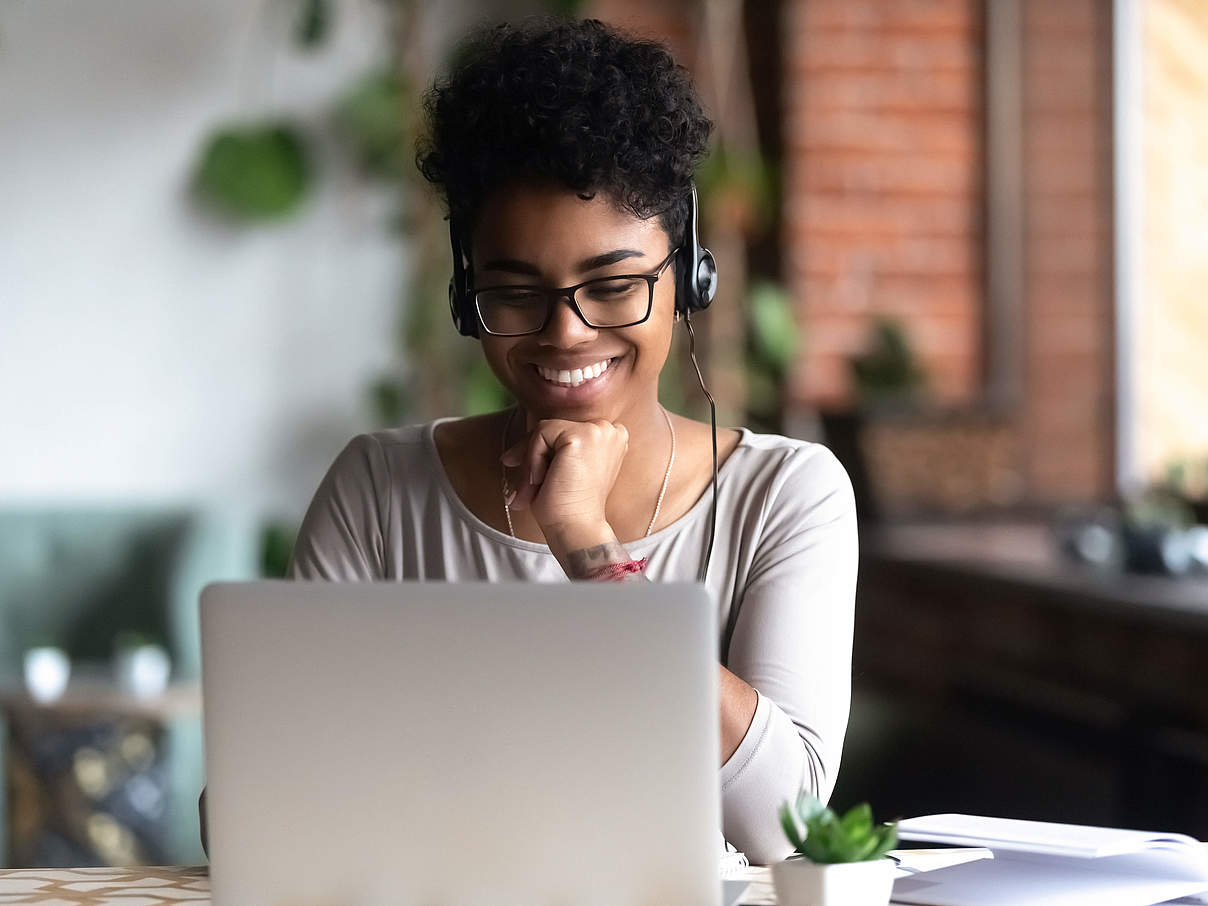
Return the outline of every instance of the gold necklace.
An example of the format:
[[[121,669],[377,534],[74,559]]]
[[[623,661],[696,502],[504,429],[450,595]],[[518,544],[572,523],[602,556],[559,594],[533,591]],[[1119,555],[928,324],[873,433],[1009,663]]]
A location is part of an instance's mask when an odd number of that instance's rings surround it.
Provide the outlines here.
[[[669,415],[664,408],[660,406],[666,420],[670,432],[671,442],[671,448],[669,460],[651,520],[644,536],[649,536],[659,515],[664,497],[668,487],[676,452],[676,439],[673,425]],[[516,537],[510,512],[510,507],[508,499],[509,488],[506,475],[506,468],[501,465],[502,491],[506,520],[511,537]],[[509,416],[503,433],[501,454],[507,450],[507,439],[514,416],[518,410],[514,408]]]

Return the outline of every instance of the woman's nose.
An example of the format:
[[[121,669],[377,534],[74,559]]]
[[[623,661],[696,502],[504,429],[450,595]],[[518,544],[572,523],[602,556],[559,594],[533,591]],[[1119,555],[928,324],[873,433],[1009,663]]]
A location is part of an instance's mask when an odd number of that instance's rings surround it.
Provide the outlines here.
[[[557,345],[569,346],[594,337],[597,330],[585,323],[573,307],[569,294],[564,294],[556,299],[541,337]]]

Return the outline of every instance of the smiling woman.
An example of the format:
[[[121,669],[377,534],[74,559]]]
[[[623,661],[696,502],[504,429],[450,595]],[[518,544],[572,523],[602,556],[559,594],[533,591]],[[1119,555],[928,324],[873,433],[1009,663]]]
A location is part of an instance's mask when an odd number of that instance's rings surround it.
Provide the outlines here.
[[[453,252],[452,311],[459,332],[478,339],[489,366],[518,403],[512,409],[471,418],[450,417],[358,436],[340,454],[315,494],[297,541],[290,576],[326,580],[576,580],[693,581],[702,565],[718,611],[721,703],[721,778],[724,834],[758,863],[783,858],[791,849],[780,832],[776,808],[805,789],[826,801],[835,781],[849,707],[852,622],[857,556],[851,485],[838,461],[822,446],[741,428],[721,430],[669,413],[659,404],[658,383],[677,324],[709,305],[715,284],[712,256],[698,244],[692,179],[711,131],[685,72],[662,47],[591,20],[503,26],[478,33],[464,45],[451,72],[427,95],[428,132],[417,163],[448,204]]]

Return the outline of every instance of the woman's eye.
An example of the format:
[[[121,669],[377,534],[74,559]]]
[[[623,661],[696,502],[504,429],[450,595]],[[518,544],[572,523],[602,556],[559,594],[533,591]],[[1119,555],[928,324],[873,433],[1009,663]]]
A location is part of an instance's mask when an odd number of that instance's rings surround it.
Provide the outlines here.
[[[540,294],[519,288],[514,290],[502,289],[492,291],[489,295],[489,301],[493,303],[511,305],[522,305],[533,304],[540,301]]]
[[[590,285],[585,288],[591,298],[603,301],[604,300],[622,298],[632,294],[641,281],[629,280],[614,280]]]

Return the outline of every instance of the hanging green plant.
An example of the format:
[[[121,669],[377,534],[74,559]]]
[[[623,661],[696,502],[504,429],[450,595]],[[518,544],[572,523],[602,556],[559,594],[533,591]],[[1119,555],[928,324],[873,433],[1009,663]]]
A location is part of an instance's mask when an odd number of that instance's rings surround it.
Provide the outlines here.
[[[748,305],[751,333],[757,351],[764,362],[773,369],[780,371],[787,370],[796,355],[798,347],[798,329],[792,311],[792,299],[783,287],[769,281],[759,281],[752,286],[748,295]]]
[[[703,198],[707,199],[706,207],[738,226],[742,232],[757,233],[774,221],[777,215],[778,175],[774,164],[758,151],[728,148],[718,143],[703,162],[696,175],[696,182]]]
[[[363,168],[371,174],[400,180],[413,169],[407,138],[409,125],[406,120],[408,90],[398,74],[389,68],[368,73],[338,102],[334,115],[335,124],[356,153]]]
[[[202,200],[233,218],[249,221],[281,220],[295,211],[309,192],[313,181],[313,175],[301,133],[291,124],[279,122],[219,128],[206,141],[195,172],[195,187]]]
[[[294,28],[295,42],[305,50],[314,50],[323,44],[331,30],[332,10],[327,0],[303,0]]]

